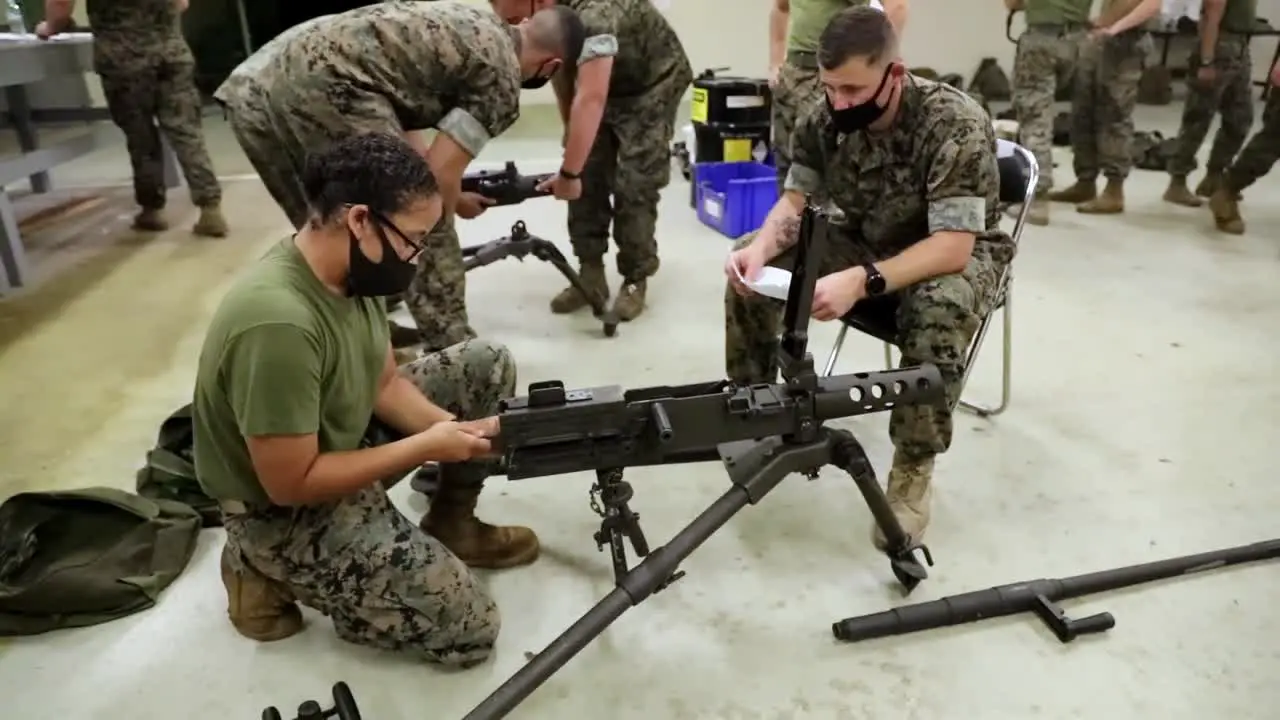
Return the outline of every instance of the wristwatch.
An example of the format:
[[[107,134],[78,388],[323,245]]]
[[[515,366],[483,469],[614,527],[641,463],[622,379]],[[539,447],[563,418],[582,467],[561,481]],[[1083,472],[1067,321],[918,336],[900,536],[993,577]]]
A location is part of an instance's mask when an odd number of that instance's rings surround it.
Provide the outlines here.
[[[868,263],[863,266],[866,278],[864,287],[867,295],[871,297],[882,295],[886,291],[887,284],[885,279],[874,264]]]
[[[561,168],[558,174],[563,178],[569,180],[577,180],[581,179],[581,175],[578,173],[574,173],[570,172],[563,168]]]

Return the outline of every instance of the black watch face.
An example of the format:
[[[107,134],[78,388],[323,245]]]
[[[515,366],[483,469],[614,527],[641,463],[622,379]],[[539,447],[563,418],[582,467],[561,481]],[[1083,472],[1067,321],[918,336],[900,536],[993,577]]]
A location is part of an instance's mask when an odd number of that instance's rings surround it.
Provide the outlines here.
[[[869,274],[866,283],[867,290],[870,294],[874,295],[882,293],[885,287],[885,281],[883,277],[877,273],[875,274]]]

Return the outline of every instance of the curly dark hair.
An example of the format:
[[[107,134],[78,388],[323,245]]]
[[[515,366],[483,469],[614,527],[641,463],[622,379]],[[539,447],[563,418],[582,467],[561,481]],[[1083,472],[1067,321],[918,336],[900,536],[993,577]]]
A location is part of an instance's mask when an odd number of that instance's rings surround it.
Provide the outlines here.
[[[307,156],[302,176],[303,191],[310,210],[322,220],[328,220],[346,205],[363,204],[382,217],[393,215],[415,201],[436,194],[439,190],[437,182],[425,160],[402,138],[389,134],[369,133],[346,137],[323,150]]]

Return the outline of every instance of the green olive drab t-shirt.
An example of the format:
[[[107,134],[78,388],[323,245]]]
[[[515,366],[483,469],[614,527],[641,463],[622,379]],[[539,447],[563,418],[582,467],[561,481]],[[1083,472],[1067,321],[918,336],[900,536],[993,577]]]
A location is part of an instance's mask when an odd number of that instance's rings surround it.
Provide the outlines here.
[[[1090,21],[1090,13],[1094,0],[1027,0],[1025,7],[1025,20],[1027,25],[1056,26],[1087,26]]]
[[[235,282],[221,302],[210,323],[198,364],[193,402],[195,463],[197,476],[205,492],[213,499],[265,503],[269,500],[252,467],[245,437],[318,434],[320,452],[356,450],[372,417],[380,377],[390,348],[385,305],[381,299],[343,297],[332,292],[317,278],[291,238],[285,238]]]
[[[869,5],[869,0],[789,0],[790,9],[786,50],[800,52],[817,52],[820,35],[835,15],[846,8]]]

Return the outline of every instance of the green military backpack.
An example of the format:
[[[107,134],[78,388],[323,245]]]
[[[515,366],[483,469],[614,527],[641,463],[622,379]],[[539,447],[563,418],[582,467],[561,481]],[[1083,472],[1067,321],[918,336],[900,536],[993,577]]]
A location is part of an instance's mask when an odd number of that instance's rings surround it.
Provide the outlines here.
[[[144,465],[136,474],[136,492],[143,497],[181,502],[193,508],[199,513],[205,527],[220,527],[222,523],[218,503],[207,496],[197,480],[193,457],[194,435],[191,405],[186,405],[171,414],[160,427],[156,446],[147,453]]]
[[[63,628],[91,626],[119,618],[153,607],[160,593],[180,575],[192,556],[201,527],[200,515],[183,503],[145,498],[114,488],[92,488],[61,492],[32,492],[15,495],[0,505],[0,636],[33,635]]]

